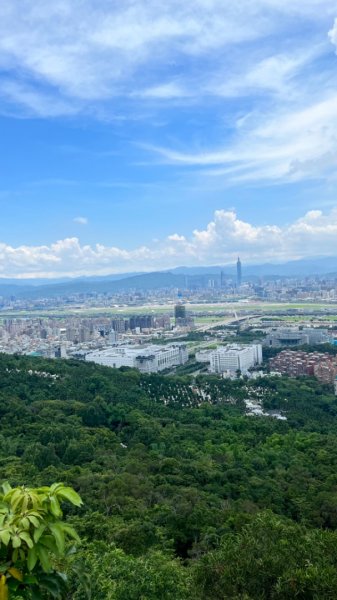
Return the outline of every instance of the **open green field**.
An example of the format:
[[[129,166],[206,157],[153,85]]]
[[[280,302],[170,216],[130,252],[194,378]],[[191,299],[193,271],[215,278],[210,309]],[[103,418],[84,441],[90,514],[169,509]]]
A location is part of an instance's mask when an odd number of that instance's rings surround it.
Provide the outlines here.
[[[48,317],[63,318],[70,316],[89,317],[96,317],[103,316],[110,317],[114,315],[127,316],[134,314],[156,314],[173,313],[174,307],[173,303],[167,304],[147,305],[139,306],[83,307],[68,307],[46,310],[47,309],[29,310],[8,310],[0,312],[0,318]],[[301,310],[306,311],[311,310],[324,313],[328,310],[336,311],[336,315],[330,315],[331,319],[337,318],[337,304],[325,303],[290,303],[256,302],[250,301],[248,302],[235,302],[219,303],[197,304],[186,304],[187,310],[197,313],[202,312],[207,312],[210,314],[203,318],[208,319],[212,319],[212,313],[226,312],[230,316],[243,311],[246,313],[259,313],[271,315],[276,315],[288,310]],[[294,320],[301,316],[294,315]]]
[[[278,317],[276,317],[275,321],[279,320],[280,321],[296,323],[307,322],[308,320],[308,315],[293,315],[285,316],[281,315]],[[333,322],[337,321],[337,308],[336,310],[336,314],[325,314],[309,317],[310,320],[317,322],[324,322],[328,321],[333,323]],[[268,321],[268,315],[261,318],[266,318]]]

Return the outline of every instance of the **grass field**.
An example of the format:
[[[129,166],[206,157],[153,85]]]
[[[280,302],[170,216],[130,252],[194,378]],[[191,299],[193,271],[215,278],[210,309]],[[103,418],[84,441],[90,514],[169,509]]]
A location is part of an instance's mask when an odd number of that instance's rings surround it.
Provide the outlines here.
[[[114,315],[127,316],[134,314],[154,314],[173,313],[174,305],[170,304],[147,305],[139,306],[83,307],[67,307],[47,310],[41,309],[38,310],[0,311],[0,318],[48,317],[63,318],[70,316],[89,317],[95,317],[104,316],[109,317]],[[211,313],[227,312],[229,317],[235,314],[233,312],[258,313],[276,315],[281,312],[288,310],[312,310],[323,313],[327,310],[334,310],[336,315],[330,315],[331,319],[337,318],[337,304],[325,303],[290,303],[256,302],[238,302],[198,304],[186,304],[187,310],[197,313],[206,312],[210,314],[200,318],[205,319],[205,323],[214,318]],[[301,316],[294,315],[294,320]]]

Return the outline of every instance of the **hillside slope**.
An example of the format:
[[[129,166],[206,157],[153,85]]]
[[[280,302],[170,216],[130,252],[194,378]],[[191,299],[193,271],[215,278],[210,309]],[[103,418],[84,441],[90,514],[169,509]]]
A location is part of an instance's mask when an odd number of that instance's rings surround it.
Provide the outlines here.
[[[14,485],[26,483],[37,485],[61,481],[76,487],[85,502],[82,510],[67,514],[84,539],[79,558],[92,575],[92,598],[127,600],[145,599],[246,598],[336,598],[337,591],[337,402],[330,389],[311,379],[290,380],[282,378],[251,383],[222,381],[212,377],[197,381],[193,387],[187,378],[144,376],[133,370],[118,371],[88,363],[0,355],[0,479],[7,479]],[[265,408],[285,411],[287,422],[272,418],[246,416],[244,400],[248,397],[263,399]],[[75,581],[72,596],[75,600],[85,597]]]

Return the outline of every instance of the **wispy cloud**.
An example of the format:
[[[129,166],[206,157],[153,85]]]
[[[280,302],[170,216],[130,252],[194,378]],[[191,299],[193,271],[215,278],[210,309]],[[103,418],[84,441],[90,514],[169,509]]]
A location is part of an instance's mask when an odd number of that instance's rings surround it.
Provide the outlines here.
[[[323,100],[292,112],[280,109],[276,112],[263,115],[255,115],[249,118],[246,123],[238,128],[237,134],[225,148],[208,149],[202,152],[180,151],[169,148],[148,146],[148,149],[161,156],[163,161],[172,164],[205,168],[205,174],[212,176],[223,176],[232,182],[262,180],[296,181],[304,177],[319,177],[336,167],[337,157],[337,94],[333,93]]]
[[[85,106],[117,96],[138,94],[146,98],[173,98],[197,93],[199,88],[190,86],[209,73],[209,85],[204,81],[207,93],[243,93],[243,87],[233,73],[232,82],[213,84],[222,62],[225,74],[228,64],[247,62],[254,42],[259,42],[261,50],[266,43],[265,53],[245,77],[247,86],[277,90],[292,73],[301,67],[307,51],[292,59],[279,53],[274,58],[270,45],[271,37],[287,33],[288,39],[292,40],[294,17],[299,17],[304,26],[312,27],[332,21],[336,7],[334,0],[325,0],[324,5],[318,0],[297,1],[291,0],[241,0],[239,11],[236,0],[196,0],[192,3],[183,3],[179,0],[168,0],[160,3],[156,0],[125,0],[119,3],[104,1],[97,4],[92,0],[75,3],[70,0],[54,0],[51,4],[40,0],[14,0],[0,5],[0,65],[9,78],[2,89],[2,94],[42,116],[51,116],[79,111]],[[178,84],[168,76],[177,66],[183,80]],[[236,47],[242,47],[241,57],[231,50]],[[290,47],[290,56],[295,48]]]
[[[203,134],[177,127],[174,133],[178,144],[173,144],[169,116],[165,124],[165,136],[154,135],[153,150],[165,163],[192,167],[210,177],[222,177],[228,183],[296,181],[304,178],[323,177],[334,169],[337,152],[337,95],[335,91],[335,75],[337,61],[332,48],[337,45],[336,0],[240,0],[239,7],[237,0],[196,0],[184,3],[179,0],[125,0],[118,2],[86,0],[76,3],[71,0],[54,0],[51,4],[41,0],[13,0],[0,4],[0,67],[5,75],[0,83],[1,110],[28,117],[36,115],[42,118],[88,115],[125,124],[140,115],[152,125],[171,106],[194,104],[193,116],[197,124],[203,121]],[[218,122],[215,135],[210,136],[204,112],[217,112]],[[149,105],[154,112],[141,111]]]
[[[193,89],[186,89],[180,84],[176,82],[172,81],[173,82],[163,83],[163,84],[136,91],[132,95],[132,97],[146,98],[151,99],[166,99],[185,98],[192,97],[196,94]]]
[[[80,225],[87,225],[88,223],[88,218],[86,217],[80,216],[73,218],[73,222]]]
[[[212,220],[202,229],[196,229],[187,236],[175,233],[162,240],[153,240],[152,245],[128,249],[100,244],[90,245],[82,245],[78,238],[69,238],[44,246],[25,246],[13,247],[4,243],[0,243],[0,275],[4,277],[47,277],[118,273],[118,272],[139,270],[146,271],[173,267],[183,264],[196,265],[225,264],[234,261],[239,252],[244,262],[259,262],[263,260],[274,260],[278,261],[320,255],[336,255],[337,215],[336,207],[324,214],[321,210],[312,210],[292,223],[281,227],[274,224],[255,225],[239,218],[234,210],[216,210]]]

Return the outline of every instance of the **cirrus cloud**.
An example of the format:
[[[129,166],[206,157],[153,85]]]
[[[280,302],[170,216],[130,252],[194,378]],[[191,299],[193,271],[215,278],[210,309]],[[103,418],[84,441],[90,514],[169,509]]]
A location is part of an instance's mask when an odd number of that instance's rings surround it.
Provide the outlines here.
[[[87,217],[79,216],[77,218],[76,216],[73,220],[74,223],[82,225],[87,225],[88,223],[88,219]]]

